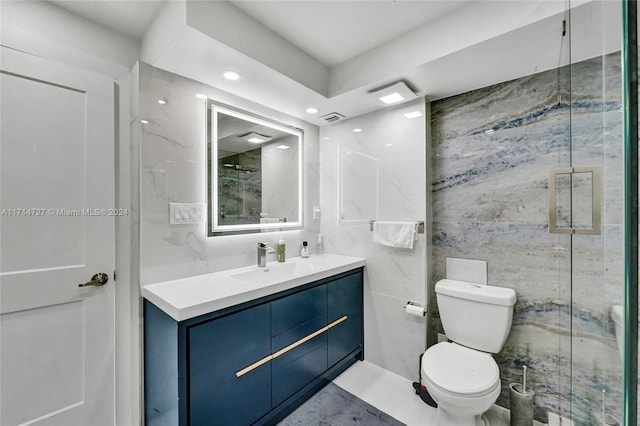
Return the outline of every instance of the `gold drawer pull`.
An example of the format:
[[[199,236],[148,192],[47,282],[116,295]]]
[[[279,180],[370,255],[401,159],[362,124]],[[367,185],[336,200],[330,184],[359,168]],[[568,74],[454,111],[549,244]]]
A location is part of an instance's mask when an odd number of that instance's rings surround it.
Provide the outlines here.
[[[272,360],[273,359],[273,355],[269,355],[254,363],[235,373],[238,378],[247,373],[251,371]]]
[[[302,344],[310,340],[332,328],[349,318],[345,315],[329,324],[299,340],[274,353],[267,356],[237,372],[235,374],[238,378],[268,362],[280,356]]]

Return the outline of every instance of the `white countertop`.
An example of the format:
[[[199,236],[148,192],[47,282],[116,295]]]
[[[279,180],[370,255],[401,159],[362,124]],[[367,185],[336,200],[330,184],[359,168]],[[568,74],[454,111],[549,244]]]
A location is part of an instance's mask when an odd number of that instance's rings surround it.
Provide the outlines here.
[[[252,266],[180,279],[146,285],[141,290],[142,296],[161,309],[177,321],[181,321],[279,292],[348,271],[365,265],[365,259],[331,254],[321,254],[303,258],[298,257],[289,259],[284,263],[269,262],[265,268]]]

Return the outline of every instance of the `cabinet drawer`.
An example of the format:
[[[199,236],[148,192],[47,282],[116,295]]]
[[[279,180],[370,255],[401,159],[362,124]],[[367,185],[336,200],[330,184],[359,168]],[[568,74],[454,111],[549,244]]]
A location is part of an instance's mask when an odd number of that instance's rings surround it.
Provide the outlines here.
[[[271,340],[271,347],[272,353],[279,351],[285,347],[311,334],[324,327],[327,323],[326,318],[326,313],[320,316],[295,327],[285,332],[273,337]]]
[[[272,408],[278,405],[314,379],[322,374],[327,368],[327,333],[323,333],[308,341],[277,358],[272,361]]]
[[[326,290],[326,286],[321,285],[271,302],[271,336],[276,336],[322,315],[326,315],[327,307]]]

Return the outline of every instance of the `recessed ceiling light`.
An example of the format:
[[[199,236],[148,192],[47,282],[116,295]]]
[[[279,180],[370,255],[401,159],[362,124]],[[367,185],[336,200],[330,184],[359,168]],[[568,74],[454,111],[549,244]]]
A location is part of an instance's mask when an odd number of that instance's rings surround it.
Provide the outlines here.
[[[388,143],[384,145],[386,146],[384,147],[391,147],[394,145],[390,143]]]
[[[314,107],[310,107],[306,109],[306,112],[310,114],[314,114],[318,112],[318,109]]]
[[[386,104],[392,104],[400,102],[404,100],[405,98],[398,93],[396,92],[383,96],[379,97],[380,100]]]
[[[281,150],[285,150],[290,149],[290,146],[288,145],[283,145],[285,144],[277,146],[277,148]]]
[[[164,99],[159,99],[158,102],[159,104],[163,105],[167,104],[167,101]]]
[[[206,100],[208,98],[207,95],[199,93],[195,95],[195,97],[202,100]]]
[[[246,134],[239,137],[251,143],[263,143],[268,141],[272,139],[272,137],[271,136],[263,135],[253,132]]]
[[[362,129],[360,128],[356,128],[352,130],[354,131],[353,132],[357,133],[362,132]]]
[[[417,118],[422,116],[424,115],[420,112],[422,111],[415,111],[411,112],[403,114],[407,119],[412,119]]]
[[[224,78],[225,78],[228,80],[235,81],[240,79],[240,74],[236,73],[238,72],[230,71],[225,71],[223,74]]]
[[[150,122],[147,120],[142,119],[139,121],[143,124],[147,124]]]
[[[389,105],[396,104],[413,99],[417,98],[417,94],[410,89],[404,81],[399,81],[391,85],[370,91],[369,93],[377,98],[382,105]]]

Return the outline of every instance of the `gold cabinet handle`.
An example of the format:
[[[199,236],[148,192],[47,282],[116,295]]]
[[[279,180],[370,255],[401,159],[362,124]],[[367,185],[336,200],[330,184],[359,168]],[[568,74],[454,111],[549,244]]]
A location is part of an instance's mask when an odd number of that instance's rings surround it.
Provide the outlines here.
[[[251,371],[272,360],[273,359],[273,355],[269,355],[254,363],[235,373],[238,378]]]
[[[348,319],[348,316],[345,315],[329,324],[299,340],[285,347],[278,351],[263,358],[235,373],[238,378],[268,362],[284,354],[330,329]]]

